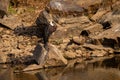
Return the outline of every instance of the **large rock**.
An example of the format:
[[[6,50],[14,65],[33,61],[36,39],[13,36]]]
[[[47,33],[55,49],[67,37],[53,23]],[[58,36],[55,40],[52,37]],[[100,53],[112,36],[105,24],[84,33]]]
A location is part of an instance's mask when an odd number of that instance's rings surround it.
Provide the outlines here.
[[[42,45],[38,44],[35,49],[33,53],[34,55],[33,56],[34,58],[37,63],[38,64],[34,64],[29,66],[22,71],[26,71],[38,69],[46,67],[51,67],[60,66],[67,65],[67,60],[64,58],[62,53],[53,45],[49,44],[49,51],[46,51]]]
[[[67,15],[66,16],[69,14],[70,16],[70,14],[75,15],[81,15],[79,14],[83,13],[84,9],[83,11],[83,8],[78,5],[74,4],[71,3],[73,2],[67,1],[57,0],[54,0],[50,1],[50,2],[46,8],[47,8],[47,10],[54,14],[55,13],[56,15],[56,13],[60,15],[65,15],[63,16]]]
[[[53,45],[49,45],[48,57],[45,64],[45,67],[54,66],[60,66],[67,65],[67,61],[63,56],[62,52],[58,49],[57,48],[57,47]]]
[[[22,18],[21,20],[18,16],[14,15],[14,16],[9,15],[8,17],[4,17],[3,19],[0,19],[0,23],[3,24],[10,29],[14,29],[19,26],[20,26],[22,22]]]
[[[9,5],[9,0],[0,0],[0,18],[3,18],[5,14],[7,14],[8,9]]]

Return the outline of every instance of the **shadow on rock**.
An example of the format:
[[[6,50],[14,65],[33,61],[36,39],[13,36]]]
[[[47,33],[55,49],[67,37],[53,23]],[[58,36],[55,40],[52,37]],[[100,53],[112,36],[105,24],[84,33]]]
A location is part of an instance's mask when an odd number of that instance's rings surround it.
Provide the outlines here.
[[[22,26],[20,26],[14,29],[14,34],[18,35],[21,36],[19,35],[28,36],[33,36],[42,37],[43,35],[43,29],[42,31],[41,27],[37,27],[36,25],[34,26],[29,26],[25,27],[23,24]]]
[[[33,52],[33,57],[35,61],[37,64],[32,64],[28,66],[23,70],[24,72],[33,70],[37,70],[43,68],[47,68],[58,67],[67,65],[67,60],[62,56],[64,55],[60,52],[61,51],[57,49],[54,45],[50,44],[47,46],[49,47],[49,51],[46,51],[42,44],[38,44],[35,48]]]

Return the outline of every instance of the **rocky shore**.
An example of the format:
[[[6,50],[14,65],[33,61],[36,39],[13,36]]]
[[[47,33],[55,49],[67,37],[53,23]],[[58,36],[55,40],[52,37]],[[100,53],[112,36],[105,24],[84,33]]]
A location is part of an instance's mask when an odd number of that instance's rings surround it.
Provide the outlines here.
[[[80,0],[51,0],[46,6],[41,8],[37,5],[39,8],[35,7],[34,9],[29,7],[15,8],[13,8],[17,10],[15,14],[10,15],[6,16],[5,15],[3,19],[0,19],[0,23],[5,25],[6,27],[2,26],[1,24],[0,31],[0,63],[7,63],[20,64],[29,63],[28,67],[23,70],[24,71],[37,69],[42,68],[58,66],[74,65],[76,63],[80,63],[84,61],[95,61],[99,58],[104,57],[110,57],[120,53],[120,1],[118,0],[96,0],[98,1],[90,0],[84,0],[86,1]],[[48,48],[49,46],[49,51],[45,50],[44,45],[43,47],[42,33],[44,28],[40,28],[42,24],[50,25],[51,21],[57,25],[57,30],[50,36],[49,43]],[[35,22],[39,17],[39,27]],[[45,56],[46,54],[47,56],[43,62],[42,60],[43,56]],[[74,60],[74,62],[73,63],[69,60]]]

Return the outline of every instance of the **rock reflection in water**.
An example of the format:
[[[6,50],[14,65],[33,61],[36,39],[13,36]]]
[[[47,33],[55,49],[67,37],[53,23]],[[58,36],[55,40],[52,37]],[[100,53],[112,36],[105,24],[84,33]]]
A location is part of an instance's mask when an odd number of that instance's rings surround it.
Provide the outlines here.
[[[9,69],[0,69],[0,80],[14,80],[14,77],[12,76],[14,76],[12,68],[7,68]]]
[[[76,70],[71,73],[72,72],[68,72],[64,74],[63,74],[59,80],[120,80],[120,72],[118,70],[114,69],[109,69],[97,68],[93,70],[83,71]]]
[[[21,73],[17,73],[13,74],[12,71],[13,70],[6,70],[2,72],[0,72],[0,80],[120,80],[120,72],[119,68],[120,56],[117,56],[110,59],[107,59],[99,61],[93,63],[85,64],[87,63],[83,64],[76,64],[75,63],[74,68],[68,67],[63,67],[50,69],[46,69],[37,71],[32,71]],[[13,75],[8,75],[11,74]]]
[[[39,80],[97,80],[95,79],[100,80],[120,80],[120,71],[114,68],[109,69],[101,68],[97,68],[93,69],[87,69],[89,70],[83,69],[72,69],[64,71],[64,69],[60,70],[61,69],[57,70],[59,69],[53,69],[45,71],[41,71],[36,73],[35,74],[38,79]]]
[[[19,73],[14,75],[14,79],[12,80],[39,80],[34,74],[28,73],[30,74],[26,73]]]

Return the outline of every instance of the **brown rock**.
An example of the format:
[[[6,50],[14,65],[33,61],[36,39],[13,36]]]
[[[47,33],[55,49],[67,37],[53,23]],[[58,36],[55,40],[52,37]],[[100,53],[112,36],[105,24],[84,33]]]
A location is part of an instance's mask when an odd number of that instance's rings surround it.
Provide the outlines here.
[[[99,9],[96,14],[91,17],[92,20],[97,21],[104,15],[108,12],[109,12],[109,10],[105,10]]]
[[[106,56],[108,53],[106,51],[102,50],[97,50],[93,51],[91,56],[100,57]]]
[[[76,50],[76,57],[81,57],[82,55],[82,51],[80,50]]]
[[[10,47],[11,45],[10,41],[6,40],[5,39],[3,43],[4,47]]]
[[[0,3],[0,18],[3,18],[5,14],[7,14],[8,9],[9,5],[9,0],[1,0]]]
[[[103,26],[102,25],[97,23],[98,24],[95,24],[86,28],[84,28],[80,34],[83,36],[87,36],[94,35],[94,36],[99,34],[95,34],[98,32],[102,32],[103,30]]]
[[[72,39],[74,43],[79,44],[81,45],[85,43],[85,37],[79,36],[81,37],[73,37],[73,39]]]
[[[26,67],[26,68],[21,71],[25,72],[28,71],[37,70],[43,68],[41,65],[33,64]]]
[[[68,59],[71,59],[76,58],[76,53],[75,53],[72,51],[67,51],[64,53],[64,57]]]
[[[50,44],[49,46],[49,50],[47,59],[45,65],[45,67],[54,66],[60,66],[67,65],[67,61],[63,56],[62,52],[59,50],[58,50],[56,46]]]
[[[23,49],[25,49],[25,46],[22,44],[18,44],[18,48]]]
[[[45,62],[46,57],[47,53],[47,51],[43,48],[44,47],[38,44],[37,45],[34,50],[33,55],[33,56],[35,60],[38,64],[43,65]]]
[[[9,15],[8,17],[4,17],[3,19],[0,19],[0,23],[6,25],[9,29],[13,29],[16,28],[16,27],[21,25],[22,21],[20,18],[15,15],[13,16]]]
[[[0,32],[4,31],[3,30],[3,28],[0,28]]]
[[[44,48],[44,47],[38,44],[35,49],[33,53],[34,55],[34,57],[36,61],[38,64],[46,67],[53,66],[59,66],[66,65],[67,64],[67,60],[63,57],[62,53],[54,46],[50,44],[49,45],[49,51],[47,52]]]
[[[52,0],[51,2],[50,0],[49,6],[48,4],[47,8],[50,12],[54,14],[58,13],[60,15],[66,15],[67,16],[69,14],[75,15],[79,15],[84,12],[84,9],[78,5],[74,4],[76,3],[73,4],[69,1],[56,0]]]
[[[100,45],[96,45],[88,44],[84,44],[83,47],[88,49],[95,50],[102,50],[109,51],[113,51],[113,49],[108,47],[104,47]]]
[[[6,54],[2,52],[0,52],[0,63],[6,63],[7,62],[7,58],[8,58],[7,54]]]

